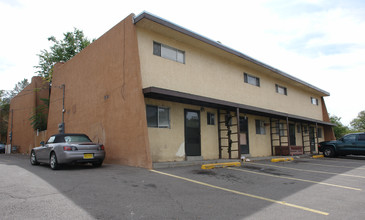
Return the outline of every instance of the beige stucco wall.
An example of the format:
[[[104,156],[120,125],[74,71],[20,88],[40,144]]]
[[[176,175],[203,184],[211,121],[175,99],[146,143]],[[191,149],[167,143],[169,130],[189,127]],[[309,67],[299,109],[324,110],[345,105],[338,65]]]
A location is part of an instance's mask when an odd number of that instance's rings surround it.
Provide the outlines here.
[[[151,105],[169,108],[170,118],[170,128],[155,128],[149,127],[148,132],[152,161],[154,162],[181,161],[185,160],[184,129],[184,109],[196,110],[200,111],[201,137],[201,150],[203,159],[207,160],[219,158],[218,136],[218,117],[216,109],[178,103],[174,102],[145,98],[146,105]],[[248,118],[249,152],[249,156],[254,157],[258,157],[271,156],[270,120],[270,118],[266,117],[249,114],[241,114],[239,116]],[[256,127],[255,120],[261,120],[265,122],[265,134],[256,134]],[[207,112],[215,113],[215,125],[207,125]],[[296,146],[303,146],[302,141],[302,133],[297,131],[297,127],[295,127],[296,137]],[[227,148],[223,148],[222,153],[222,158],[229,158]],[[232,151],[232,158],[238,158],[238,151]],[[231,150],[236,150],[238,145],[234,143]],[[222,145],[227,145],[227,141],[222,138]],[[237,136],[233,134],[231,140],[236,141]],[[236,132],[236,126],[232,126],[232,133]],[[236,119],[235,116],[232,120],[232,124],[236,124]],[[295,124],[295,126],[300,123],[289,121],[290,124]],[[324,140],[323,136],[317,140],[322,141]],[[221,120],[224,120],[224,114],[221,115]],[[235,113],[231,111],[231,115],[235,115]],[[225,132],[224,130],[221,135],[224,136]],[[223,130],[224,125],[220,126]],[[323,127],[319,126],[322,130],[323,133]],[[284,128],[286,128],[286,124],[284,124]]]
[[[216,109],[205,108],[201,111],[201,107],[197,106],[189,105],[146,98],[144,102],[148,105],[152,105],[164,107],[168,107],[170,112],[170,128],[155,128],[149,127],[148,132],[152,162],[173,161],[181,161],[185,160],[184,119],[184,109],[195,110],[200,111],[201,139],[201,154],[204,159],[218,159],[218,148],[217,123],[214,125],[207,125],[207,112],[211,112],[217,115]]]
[[[138,42],[141,65],[142,83],[144,88],[153,86],[193,94],[259,107],[320,120],[322,120],[321,94],[312,89],[307,88],[297,83],[249,62],[239,59],[235,56],[217,49],[191,38],[182,36],[167,28],[161,30],[156,28],[152,31],[148,29],[148,25],[137,25]],[[153,40],[176,48],[185,51],[185,64],[178,63],[158,56],[153,55]],[[260,78],[260,87],[253,86],[244,82],[243,74],[244,72]],[[287,96],[276,93],[275,88],[275,83],[287,88],[288,94]],[[312,105],[310,99],[312,97],[319,99],[319,105]],[[157,33],[163,30],[163,34]]]
[[[271,156],[271,149],[270,130],[270,126],[265,126],[265,134],[256,134],[256,129],[255,120],[262,120],[266,122],[264,123],[269,123],[269,118],[260,116],[251,115],[247,115],[248,120],[249,138],[249,150],[250,156],[256,157],[267,156]]]

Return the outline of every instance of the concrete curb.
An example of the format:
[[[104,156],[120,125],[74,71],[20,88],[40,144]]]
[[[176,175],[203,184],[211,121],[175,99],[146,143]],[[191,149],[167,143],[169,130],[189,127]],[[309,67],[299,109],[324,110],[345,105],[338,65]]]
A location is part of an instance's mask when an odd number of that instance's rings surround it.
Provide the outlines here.
[[[221,163],[207,164],[203,164],[201,167],[201,169],[206,169],[221,168],[234,166],[239,167],[241,166],[241,163],[239,162],[229,162],[227,163]]]
[[[324,155],[314,155],[311,157],[316,159],[317,158],[324,158]]]
[[[295,159],[292,157],[288,157],[290,158],[275,158],[271,159],[271,162],[279,162],[288,161],[292,161]]]

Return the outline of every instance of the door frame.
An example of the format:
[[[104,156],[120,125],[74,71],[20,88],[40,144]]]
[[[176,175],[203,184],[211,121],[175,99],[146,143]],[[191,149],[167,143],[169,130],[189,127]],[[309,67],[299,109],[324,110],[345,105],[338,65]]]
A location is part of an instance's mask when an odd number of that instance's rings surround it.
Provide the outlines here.
[[[247,143],[246,145],[242,145],[242,143],[240,140],[240,144],[239,148],[240,146],[241,155],[244,154],[242,150],[241,146],[247,146],[248,152],[249,155],[250,153],[249,137],[249,130],[248,125],[249,127],[248,118],[249,117],[243,116],[239,116],[239,119],[238,120],[240,124],[239,125],[240,129],[239,134],[240,136],[242,127],[240,121],[241,123],[241,118],[245,120],[246,122],[247,127],[246,136],[246,143]],[[245,155],[247,155],[246,153]]]
[[[198,114],[199,120],[199,143],[200,151],[200,155],[193,155],[194,156],[200,156],[202,155],[201,140],[201,115],[199,110],[185,109],[184,110],[184,136],[185,150],[184,148],[185,152],[185,156],[187,157],[191,157],[192,155],[187,155],[187,154],[186,133],[187,126],[186,125],[186,116],[187,112],[194,112]]]
[[[289,146],[297,146],[296,141],[296,125],[292,123],[289,123]],[[294,143],[294,145],[290,143],[293,141]],[[292,133],[293,135],[293,136],[292,138],[291,132],[294,132]]]

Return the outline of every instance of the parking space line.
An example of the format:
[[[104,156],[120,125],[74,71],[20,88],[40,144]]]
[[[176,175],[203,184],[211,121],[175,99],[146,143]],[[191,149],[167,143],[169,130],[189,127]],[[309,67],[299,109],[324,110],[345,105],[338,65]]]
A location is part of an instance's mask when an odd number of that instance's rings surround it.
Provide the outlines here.
[[[335,163],[342,162],[349,164],[354,164],[365,165],[365,160],[361,160],[364,162],[352,161],[354,160],[350,161],[349,162],[349,158],[330,158],[326,157],[325,159],[324,157],[324,161],[333,162],[337,162]]]
[[[315,165],[321,166],[332,167],[336,167],[347,168],[360,169],[364,169],[365,171],[365,168],[364,167],[360,167],[346,166],[333,165],[327,164],[322,164],[307,162],[304,164]]]
[[[259,163],[255,162],[251,162],[249,163],[265,166],[277,167],[279,168],[295,170],[307,172],[318,173],[320,173],[332,175],[339,175],[351,177],[358,178],[364,178],[365,180],[365,176],[353,175],[349,174],[337,173],[322,171],[311,170],[295,168],[289,167],[279,166],[267,164]]]
[[[225,188],[217,186],[202,182],[187,178],[167,173],[155,170],[150,170],[153,172],[183,180],[194,183],[213,188],[229,192],[240,195],[246,196],[252,198],[263,200],[269,202],[278,204],[303,210],[306,211],[322,215],[329,215],[329,213],[309,208],[289,203],[282,201],[275,200],[251,194],[245,193],[238,191]]]
[[[324,185],[341,188],[352,190],[362,191],[362,189],[351,187],[339,185],[327,183],[315,181],[303,179],[295,178],[291,177],[279,176],[271,174],[264,173],[247,170],[245,170],[237,168],[232,168],[228,167],[227,169],[240,171],[241,172],[246,172],[256,174],[273,177],[285,179],[288,179],[298,181],[313,183],[318,184]]]

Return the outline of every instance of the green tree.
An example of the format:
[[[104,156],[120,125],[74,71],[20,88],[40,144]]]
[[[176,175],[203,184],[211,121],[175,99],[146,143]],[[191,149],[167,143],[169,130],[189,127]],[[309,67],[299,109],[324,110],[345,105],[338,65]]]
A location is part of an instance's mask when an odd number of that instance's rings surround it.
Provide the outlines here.
[[[29,119],[34,130],[37,130],[42,131],[47,129],[48,110],[49,108],[49,99],[41,99],[42,102],[43,100],[43,105],[41,105],[37,106],[34,110],[34,113]]]
[[[333,127],[334,134],[336,138],[337,139],[341,138],[344,135],[350,132],[350,129],[346,126],[341,123],[341,117],[338,117],[334,115],[330,115],[330,119],[331,123],[335,124],[336,126]]]
[[[38,75],[43,77],[50,82],[52,81],[53,68],[56,63],[61,62],[65,62],[69,60],[78,53],[86,47],[92,42],[85,37],[83,31],[76,28],[75,27],[73,32],[64,33],[64,39],[60,41],[53,36],[49,37],[47,40],[53,42],[53,46],[50,47],[50,51],[46,50],[42,50],[40,54],[38,54],[39,60],[39,65],[35,66],[38,70],[35,72],[39,74]]]
[[[359,111],[357,118],[353,119],[350,123],[350,124],[356,132],[357,131],[365,131],[365,110],[360,112]]]
[[[6,97],[6,91],[4,90],[0,90],[0,135],[1,137],[0,142],[4,143],[6,142],[7,134],[8,123],[9,111],[9,104]]]
[[[10,103],[10,100],[13,98],[19,93],[27,86],[29,85],[29,83],[28,79],[24,78],[23,80],[18,82],[14,87],[13,90],[11,90],[7,92],[5,92],[4,97],[4,101],[8,103]]]

